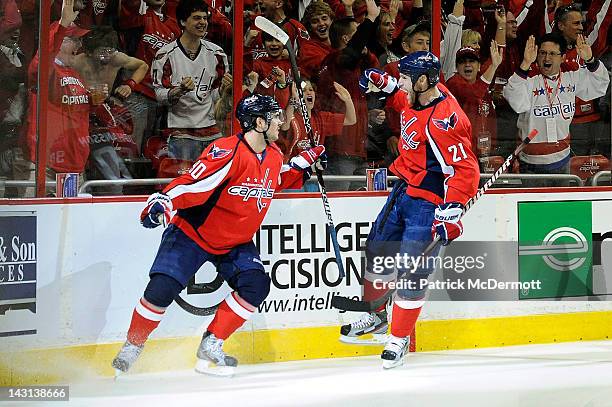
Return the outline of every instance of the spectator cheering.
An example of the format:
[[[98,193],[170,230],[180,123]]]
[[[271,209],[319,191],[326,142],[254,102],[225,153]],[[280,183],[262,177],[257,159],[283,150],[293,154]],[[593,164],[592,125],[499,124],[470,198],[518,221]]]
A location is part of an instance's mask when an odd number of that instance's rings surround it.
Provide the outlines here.
[[[577,96],[586,101],[605,95],[609,79],[605,66],[592,55],[592,51],[582,35],[577,36],[577,50],[580,57],[586,62],[586,66],[574,71],[562,71],[561,67],[567,48],[566,39],[555,33],[543,35],[538,48],[534,36],[530,37],[525,48],[523,61],[504,89],[504,96],[515,111],[519,114],[518,125],[520,138],[524,139],[532,129],[537,129],[539,133],[524,150],[519,157],[521,173],[530,173],[567,174],[569,170],[570,142],[569,126],[574,115]],[[538,75],[529,78],[530,65],[536,61],[540,71]],[[548,186],[548,181],[535,183],[534,186]]]
[[[216,126],[214,115],[214,104],[220,97],[219,90],[222,81],[231,81],[231,76],[228,72],[227,56],[220,47],[204,39],[207,33],[209,13],[207,4],[202,0],[181,0],[176,9],[177,19],[183,30],[181,37],[161,48],[153,62],[152,69],[153,84],[158,102],[169,105],[167,124],[169,137],[168,144],[169,154],[175,158],[191,161],[195,160],[206,146],[223,135]]]

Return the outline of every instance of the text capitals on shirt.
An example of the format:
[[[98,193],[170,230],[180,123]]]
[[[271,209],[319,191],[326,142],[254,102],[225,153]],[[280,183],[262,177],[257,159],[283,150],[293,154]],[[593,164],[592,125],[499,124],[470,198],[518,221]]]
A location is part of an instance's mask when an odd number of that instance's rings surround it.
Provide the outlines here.
[[[163,39],[159,38],[155,35],[151,34],[144,34],[142,38],[142,41],[151,45],[151,48],[155,49],[159,49],[168,43],[170,41]]]
[[[241,186],[232,186],[228,188],[228,194],[236,196],[241,196],[245,202],[252,198],[257,199],[257,203],[258,211],[260,212],[268,206],[268,202],[263,202],[262,199],[272,200],[274,193],[274,188],[272,188],[272,180],[268,180],[269,172],[268,168],[264,177],[262,180],[261,184],[256,184],[243,182]]]
[[[556,104],[551,106],[547,105],[538,105],[534,106],[533,111],[534,116],[538,117],[542,117],[546,116],[548,117],[557,115],[562,114],[570,114],[574,113],[575,109],[575,102],[569,102],[571,103],[560,104]]]

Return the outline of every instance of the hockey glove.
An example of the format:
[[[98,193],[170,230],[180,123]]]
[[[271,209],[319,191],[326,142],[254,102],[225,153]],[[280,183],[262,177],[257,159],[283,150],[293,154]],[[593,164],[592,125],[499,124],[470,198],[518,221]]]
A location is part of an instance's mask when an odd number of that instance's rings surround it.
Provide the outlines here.
[[[463,231],[462,223],[460,219],[463,213],[464,208],[463,205],[457,202],[451,202],[439,205],[435,210],[434,217],[434,221],[432,227],[432,237],[439,236],[441,241],[444,246],[448,245],[451,241],[462,235]]]
[[[398,88],[397,79],[385,72],[375,68],[369,68],[371,69],[366,69],[360,77],[359,86],[362,92],[367,94],[371,92],[375,93],[382,92],[388,96],[396,92]]]
[[[148,198],[146,207],[143,210],[140,215],[141,223],[145,228],[154,228],[162,224],[165,228],[170,220],[173,207],[171,199],[166,194],[160,193],[154,193]]]
[[[294,157],[289,161],[289,165],[293,168],[299,170],[305,170],[310,169],[311,166],[316,163],[318,169],[324,170],[327,165],[327,156],[325,152],[325,147],[321,145],[318,145],[314,147],[303,151],[299,154]]]

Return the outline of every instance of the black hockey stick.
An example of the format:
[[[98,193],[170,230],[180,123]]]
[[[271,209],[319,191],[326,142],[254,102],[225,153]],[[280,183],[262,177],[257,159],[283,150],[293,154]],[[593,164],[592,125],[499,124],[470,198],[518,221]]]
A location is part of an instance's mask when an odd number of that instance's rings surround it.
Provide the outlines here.
[[[221,275],[218,273],[213,281],[205,283],[195,283],[195,276],[188,284],[186,288],[187,294],[207,294],[215,292],[222,286],[225,281]],[[219,305],[224,300],[222,299],[218,304],[205,307],[199,307],[191,304],[181,297],[180,292],[174,300],[182,309],[196,316],[204,316],[213,315],[216,311]]]
[[[309,139],[313,147],[316,145],[312,128],[302,89],[302,81],[298,69],[295,54],[288,34],[283,31],[282,28],[272,22],[263,16],[259,16],[255,18],[255,26],[267,33],[282,43],[287,48],[290,60],[293,79],[298,93],[300,106],[305,128]],[[315,166],[316,174],[320,189],[324,208],[327,219],[327,230],[331,238],[339,271],[340,278],[344,278],[345,274],[339,247],[336,230],[334,224],[323,178],[322,171]]]
[[[346,311],[365,312],[374,312],[387,302],[393,294],[395,290],[390,290],[380,298],[372,301],[355,300],[347,297],[339,296],[334,296],[331,302],[332,306],[338,309]],[[501,174],[505,172],[512,164],[518,155],[537,134],[538,132],[535,128],[516,148],[514,152],[508,156],[504,162],[489,179],[466,204],[462,216],[476,203],[476,201],[494,184]],[[420,257],[424,257],[431,253],[440,241],[439,235],[426,247]]]

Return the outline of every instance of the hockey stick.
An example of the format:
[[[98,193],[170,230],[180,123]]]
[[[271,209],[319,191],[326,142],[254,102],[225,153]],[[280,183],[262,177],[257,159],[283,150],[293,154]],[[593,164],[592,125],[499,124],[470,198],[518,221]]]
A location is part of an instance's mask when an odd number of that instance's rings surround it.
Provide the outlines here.
[[[486,193],[496,181],[512,164],[518,155],[537,134],[538,132],[535,128],[529,134],[516,148],[514,152],[508,156],[504,162],[490,178],[465,205],[462,217],[478,200],[482,195]],[[378,299],[370,302],[361,300],[355,300],[347,297],[339,296],[334,296],[331,302],[332,306],[341,310],[347,311],[366,312],[372,312],[380,308],[391,297],[395,290],[390,290]],[[424,257],[431,253],[440,241],[439,236],[436,236],[432,242],[426,247],[420,257]]]
[[[282,43],[288,51],[291,65],[291,70],[295,84],[298,93],[301,112],[307,134],[312,146],[316,145],[312,128],[302,89],[302,81],[298,69],[295,54],[288,35],[279,26],[262,16],[255,17],[255,24],[258,28],[267,33]],[[315,170],[320,188],[325,213],[327,217],[327,230],[331,238],[339,271],[340,278],[344,278],[345,272],[340,252],[336,231],[332,217],[330,206],[323,178],[322,171],[315,166]]]
[[[195,283],[190,281],[186,289],[186,294],[207,294],[215,292],[222,286],[225,281],[221,275],[218,273],[213,281],[204,283]],[[206,307],[200,307],[191,304],[181,297],[180,292],[174,300],[182,309],[196,316],[206,316],[215,314],[216,311],[223,299],[217,304]]]

